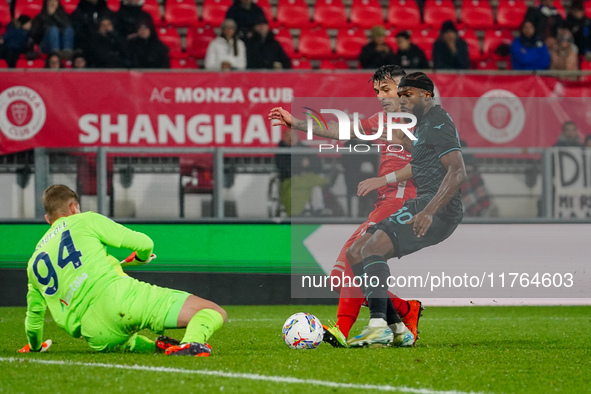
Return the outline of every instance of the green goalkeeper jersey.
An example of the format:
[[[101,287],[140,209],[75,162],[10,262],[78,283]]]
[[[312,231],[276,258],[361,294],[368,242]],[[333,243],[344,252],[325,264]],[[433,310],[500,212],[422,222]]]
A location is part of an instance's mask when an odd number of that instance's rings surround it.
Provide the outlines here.
[[[35,350],[40,349],[42,343],[44,314],[48,306],[56,323],[74,337],[80,337],[80,321],[89,305],[111,283],[122,278],[112,265],[112,257],[107,254],[106,245],[118,248],[127,248],[137,251],[138,259],[147,260],[152,252],[153,242],[147,235],[130,230],[102,215],[92,212],[85,212],[57,219],[39,242],[27,266],[28,281],[26,331],[31,349]]]

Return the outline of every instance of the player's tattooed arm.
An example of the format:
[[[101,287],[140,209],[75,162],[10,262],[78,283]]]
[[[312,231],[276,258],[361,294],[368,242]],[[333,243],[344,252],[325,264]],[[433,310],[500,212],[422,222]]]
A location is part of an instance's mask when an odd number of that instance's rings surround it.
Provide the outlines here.
[[[407,164],[406,166],[398,170],[381,177],[369,178],[359,183],[358,187],[357,196],[365,196],[372,191],[380,188],[389,184],[405,181],[411,179],[413,176],[411,164]]]
[[[440,158],[442,164],[446,168],[447,172],[435,196],[424,209],[413,217],[407,224],[413,224],[413,229],[418,238],[425,235],[432,222],[432,216],[436,213],[443,207],[453,198],[467,178],[465,167],[461,153],[458,149],[446,154]]]
[[[287,111],[280,107],[276,107],[271,110],[267,118],[276,121],[271,125],[276,126],[283,126],[306,132],[308,128],[307,121],[295,118]],[[314,135],[325,138],[334,139],[339,139],[339,125],[335,122],[330,122],[327,124],[328,130],[320,127],[316,124],[313,124],[312,131]]]

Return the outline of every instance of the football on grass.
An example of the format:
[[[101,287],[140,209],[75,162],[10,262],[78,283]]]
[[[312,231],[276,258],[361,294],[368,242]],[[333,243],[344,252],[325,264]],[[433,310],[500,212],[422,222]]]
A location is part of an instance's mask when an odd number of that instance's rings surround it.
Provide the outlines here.
[[[285,343],[292,349],[315,349],[321,344],[324,332],[320,320],[312,314],[300,312],[289,317],[284,324],[282,332]]]

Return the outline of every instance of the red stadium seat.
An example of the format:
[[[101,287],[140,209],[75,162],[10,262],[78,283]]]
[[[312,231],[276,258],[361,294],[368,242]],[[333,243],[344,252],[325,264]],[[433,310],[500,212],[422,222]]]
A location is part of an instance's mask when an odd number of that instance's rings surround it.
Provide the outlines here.
[[[76,9],[79,2],[79,0],[60,0],[61,3],[67,13],[70,14]]]
[[[331,70],[348,70],[351,68],[350,67],[346,60],[337,60],[333,61],[329,60],[322,60],[320,63],[320,69]]]
[[[527,11],[527,6],[524,0],[499,0],[497,8],[497,23],[498,27],[503,28],[514,30],[518,28],[522,22]]]
[[[180,58],[185,56],[182,52],[181,40],[178,31],[174,28],[166,28],[162,27],[157,30],[158,36],[163,43],[169,47],[169,56],[172,58]]]
[[[120,1],[118,0],[107,0],[107,6],[111,11],[116,12],[119,10],[120,6]]]
[[[170,61],[170,68],[173,69],[198,69],[199,67],[195,59],[185,58],[171,58]]]
[[[160,5],[157,0],[146,0],[141,9],[150,14],[154,22],[155,26],[159,27],[163,25],[162,15],[160,7]]]
[[[19,59],[16,64],[16,68],[36,68],[36,69],[45,67],[45,61],[41,59],[32,60],[20,59]]]
[[[274,20],[272,10],[271,4],[270,4],[269,0],[258,0],[254,2],[263,10],[263,11],[269,23],[272,25]]]
[[[166,2],[165,11],[165,20],[168,25],[179,27],[191,27],[197,25],[199,21],[198,18],[198,13],[196,4],[194,0],[170,0]]]
[[[482,58],[481,48],[480,46],[480,42],[476,34],[473,30],[463,30],[459,32],[459,36],[467,42],[469,53],[469,57],[471,61],[476,61]]]
[[[303,59],[293,59],[292,62],[292,69],[305,70],[311,70],[313,69],[312,65],[309,60]]]
[[[483,42],[483,54],[487,57],[493,59],[506,59],[510,56],[503,57],[495,53],[496,49],[502,44],[508,45],[510,46],[514,38],[511,32],[506,30],[497,30],[495,31],[486,31]]]
[[[0,25],[3,29],[4,28],[11,22],[11,18],[10,7],[6,0],[0,0]]]
[[[426,0],[424,8],[424,20],[425,24],[434,29],[440,29],[443,22],[450,20],[455,23],[457,22],[456,11],[454,4],[452,0]]]
[[[387,26],[399,29],[420,29],[422,24],[420,10],[415,0],[392,0],[389,4],[387,12]]]
[[[216,35],[213,29],[208,27],[200,27],[194,28],[188,30],[186,41],[186,51],[188,55],[194,57],[198,59],[204,59],[206,54],[207,48],[212,40],[216,38]]]
[[[591,70],[591,61],[590,61],[583,59],[580,63],[580,69],[584,71],[588,71]]]
[[[433,43],[437,40],[439,36],[439,32],[435,30],[421,30],[419,31],[413,31],[411,37],[411,42],[413,43],[423,50],[428,60],[432,60]]]
[[[391,47],[393,51],[397,51],[398,50],[397,43],[395,36],[398,32],[399,31],[390,31],[392,32],[388,32],[385,42]]]
[[[377,0],[353,0],[351,5],[350,16],[351,23],[357,27],[364,29],[370,29],[375,26],[384,25],[384,20],[383,11],[380,2]]]
[[[278,0],[277,5],[277,22],[279,26],[287,28],[309,28],[313,26],[312,22],[310,20],[310,16],[308,6],[305,0]]]
[[[337,28],[335,29],[347,28],[349,25],[347,18],[346,10],[342,0],[320,0],[315,3],[313,18],[313,22],[324,28]]]
[[[7,62],[3,59],[0,59],[0,68],[5,69],[3,68],[8,68]]]
[[[204,0],[203,4],[202,17],[202,24],[211,26],[215,28],[219,27],[224,20],[228,9],[232,4],[232,0]]]
[[[475,62],[475,68],[478,70],[497,70],[499,69],[496,61],[490,60],[491,59],[487,60],[482,60]]]
[[[273,32],[275,34],[275,38],[281,45],[285,51],[287,55],[291,58],[293,58],[295,54],[295,49],[293,37],[288,29],[274,29]]]
[[[36,16],[41,12],[43,4],[43,0],[17,0],[14,10],[14,17],[17,18],[21,15],[26,15],[32,18]]]
[[[311,59],[329,59],[334,57],[332,52],[330,38],[325,29],[317,29],[313,30],[309,29],[310,30],[302,30],[300,34],[298,49],[299,56]]]
[[[368,43],[368,39],[364,31],[360,29],[345,29],[338,32],[336,40],[336,54],[339,58],[350,59],[357,59],[361,51],[362,47]]]
[[[591,18],[591,1],[584,1],[583,4],[585,15],[589,18]]]
[[[461,21],[466,27],[474,29],[489,29],[494,27],[494,17],[492,7],[489,0],[466,0],[462,2],[461,11]]]

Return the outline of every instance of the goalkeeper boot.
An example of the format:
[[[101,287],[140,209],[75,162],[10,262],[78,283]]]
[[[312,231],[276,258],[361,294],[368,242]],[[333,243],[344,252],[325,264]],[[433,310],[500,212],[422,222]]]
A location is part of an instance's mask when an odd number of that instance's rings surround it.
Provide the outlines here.
[[[160,353],[164,352],[169,348],[173,346],[180,346],[181,342],[177,340],[166,336],[159,336],[156,340],[155,342],[156,346],[156,351]]]
[[[200,357],[208,357],[211,352],[211,347],[208,343],[203,344],[195,342],[185,343],[178,346],[172,346],[166,349],[165,354],[168,355],[182,355]]]
[[[358,335],[349,340],[348,343],[349,347],[382,347],[391,344],[394,338],[393,333],[384,320],[380,319],[370,319],[370,324]],[[377,320],[380,320],[384,324],[375,324]]]
[[[338,326],[329,321],[329,325],[322,325],[324,330],[323,341],[327,343],[336,348],[346,348],[348,347],[346,338]]]
[[[415,338],[414,343],[419,339],[418,333],[419,333],[418,329],[419,319],[422,315],[422,312],[424,309],[421,302],[417,300],[410,300],[406,302],[408,302],[409,307],[409,311],[406,316],[402,319],[404,323],[412,333]]]

